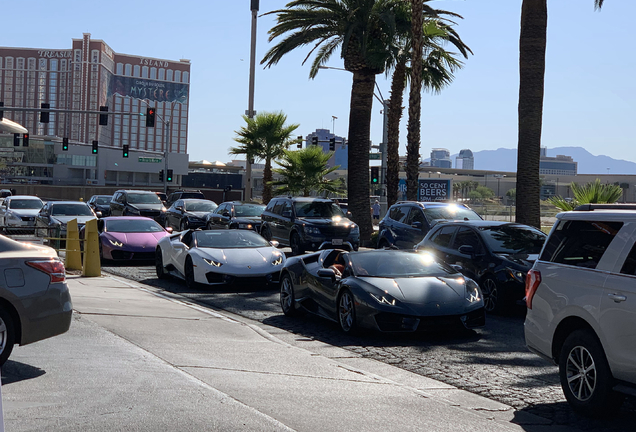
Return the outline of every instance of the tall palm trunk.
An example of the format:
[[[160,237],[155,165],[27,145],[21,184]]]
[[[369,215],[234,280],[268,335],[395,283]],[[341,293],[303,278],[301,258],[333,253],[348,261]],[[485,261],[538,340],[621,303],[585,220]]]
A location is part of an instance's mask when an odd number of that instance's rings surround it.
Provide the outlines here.
[[[353,220],[360,226],[361,240],[362,244],[371,239],[372,229],[369,196],[369,152],[371,115],[375,77],[375,72],[366,68],[353,71],[353,81],[351,94],[348,139],[348,190],[349,208],[352,213]]]
[[[412,19],[411,24],[412,40],[411,73],[409,101],[409,117],[407,127],[407,166],[406,170],[407,180],[407,200],[417,200],[418,183],[421,135],[420,137],[421,125],[421,101],[423,44],[424,42],[423,33],[423,0],[411,0],[412,8]]]
[[[388,141],[386,149],[387,153],[387,170],[386,174],[387,188],[387,206],[389,207],[397,201],[398,197],[399,175],[399,128],[403,110],[403,97],[406,81],[406,58],[402,58],[395,66],[392,79],[391,90],[388,112]]]
[[[516,221],[525,224],[540,228],[541,224],[540,215],[540,183],[539,174],[544,86],[547,21],[547,0],[523,0],[521,16],[520,51],[520,79],[518,113],[518,142],[516,199]]]
[[[263,204],[267,205],[272,198],[272,185],[270,184],[273,179],[271,158],[266,158],[265,163],[263,174],[263,191],[262,198]]]

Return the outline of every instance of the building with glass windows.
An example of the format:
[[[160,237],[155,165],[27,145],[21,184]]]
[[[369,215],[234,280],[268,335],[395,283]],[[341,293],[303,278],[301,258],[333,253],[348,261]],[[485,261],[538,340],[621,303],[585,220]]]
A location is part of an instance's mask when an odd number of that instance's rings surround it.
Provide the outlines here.
[[[459,169],[474,170],[474,157],[473,152],[469,149],[462,149],[459,153],[455,160],[455,168]]]
[[[0,100],[5,104],[4,117],[20,124],[30,131],[29,147],[25,147],[22,139],[15,145],[12,134],[0,133],[0,158],[4,163],[0,175],[3,179],[35,181],[48,184],[149,185],[161,185],[158,172],[165,167],[165,155],[178,183],[181,175],[186,175],[188,170],[187,135],[190,70],[190,60],[173,61],[116,53],[104,41],[92,39],[88,32],[80,39],[72,39],[70,48],[61,49],[17,48],[0,47]],[[50,112],[48,124],[40,122],[41,103],[49,103],[51,109],[66,110],[75,112]],[[108,125],[100,125],[99,115],[80,111],[98,112],[102,106],[109,107]],[[145,114],[148,107],[156,109],[155,127],[146,127]],[[99,151],[97,155],[91,153],[93,141],[98,141]],[[129,158],[123,158],[122,149],[126,144],[129,148]],[[68,150],[64,151],[61,144],[64,137],[69,140]],[[33,111],[12,111],[6,108],[33,108]]]
[[[562,155],[558,155],[555,157],[547,157],[547,148],[543,147],[540,151],[540,165],[539,174],[560,175],[577,175],[577,171],[578,165],[571,156]]]
[[[452,168],[452,162],[450,158],[450,153],[448,149],[442,148],[432,148],[430,155],[430,166],[444,168]]]

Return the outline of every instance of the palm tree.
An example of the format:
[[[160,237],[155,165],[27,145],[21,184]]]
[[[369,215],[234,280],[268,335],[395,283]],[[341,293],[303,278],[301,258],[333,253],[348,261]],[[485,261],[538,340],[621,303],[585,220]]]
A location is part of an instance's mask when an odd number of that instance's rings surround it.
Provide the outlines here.
[[[602,184],[598,178],[594,181],[581,186],[573,182],[569,185],[574,195],[574,199],[567,200],[560,196],[551,197],[547,200],[561,210],[566,211],[574,210],[578,206],[582,204],[595,203],[616,203],[623,193],[621,186],[617,184]]]
[[[271,186],[272,176],[272,161],[281,157],[290,144],[297,141],[290,136],[299,126],[298,124],[286,125],[287,116],[281,112],[263,112],[258,114],[253,118],[242,116],[247,124],[237,131],[234,140],[242,145],[230,148],[229,153],[234,155],[245,154],[248,162],[253,159],[261,159],[265,161],[265,165],[263,173],[263,203],[268,204],[272,197],[272,190]]]
[[[540,191],[539,174],[543,103],[544,91],[545,58],[547,35],[547,0],[523,0],[521,15],[520,50],[520,77],[518,115],[518,136],[516,221],[525,224],[540,228]],[[595,9],[600,9],[605,0],[594,0]]]
[[[421,140],[421,99],[422,77],[422,65],[424,44],[423,25],[423,4],[422,0],[411,0],[412,17],[411,26],[411,45],[412,49],[411,60],[411,74],[407,130],[407,160],[406,165],[407,200],[417,200],[417,194],[419,170],[419,162],[420,156],[419,151]]]
[[[441,44],[447,41],[453,44],[465,58],[471,50],[463,43],[457,34],[450,26],[451,22],[439,17],[443,15],[449,15],[462,18],[458,15],[447,11],[435,10],[424,4],[424,15],[436,17],[426,19],[423,32],[425,41],[426,55],[423,59],[422,72],[423,87],[435,93],[439,93],[446,86],[452,83],[454,71],[462,67],[462,63],[452,54],[442,48]],[[387,187],[387,202],[389,206],[397,201],[399,178],[399,127],[403,109],[402,104],[404,91],[407,79],[410,73],[408,66],[411,54],[410,33],[400,38],[395,48],[396,53],[390,58],[387,69],[393,69],[393,73],[389,103],[387,126],[388,131],[387,148],[387,171],[386,175]]]
[[[268,67],[276,64],[286,54],[306,45],[312,46],[305,60],[315,53],[309,76],[313,79],[322,67],[338,49],[344,62],[344,68],[354,75],[351,93],[348,138],[348,185],[349,207],[361,230],[362,242],[369,241],[372,231],[371,216],[369,210],[369,148],[371,113],[376,75],[383,72],[389,55],[388,48],[398,34],[404,34],[410,21],[408,11],[402,0],[295,0],[289,2],[284,9],[270,12],[266,14],[277,14],[277,23],[269,32],[269,40],[282,39],[267,52],[262,62]]]
[[[329,179],[326,176],[340,167],[338,166],[327,168],[328,160],[333,156],[334,152],[323,152],[322,148],[318,146],[311,146],[296,151],[284,150],[282,159],[277,162],[282,167],[273,171],[282,176],[281,180],[270,182],[270,185],[276,185],[280,186],[276,190],[277,194],[286,194],[308,196],[312,193],[320,194],[323,193],[341,193],[344,189],[344,182],[343,178]]]

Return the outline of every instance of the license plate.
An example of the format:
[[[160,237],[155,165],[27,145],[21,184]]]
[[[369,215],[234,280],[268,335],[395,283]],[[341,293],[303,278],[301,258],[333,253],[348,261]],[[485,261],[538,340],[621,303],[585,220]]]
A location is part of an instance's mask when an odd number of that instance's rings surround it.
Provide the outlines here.
[[[341,245],[343,244],[343,240],[341,239],[332,239],[332,245]]]

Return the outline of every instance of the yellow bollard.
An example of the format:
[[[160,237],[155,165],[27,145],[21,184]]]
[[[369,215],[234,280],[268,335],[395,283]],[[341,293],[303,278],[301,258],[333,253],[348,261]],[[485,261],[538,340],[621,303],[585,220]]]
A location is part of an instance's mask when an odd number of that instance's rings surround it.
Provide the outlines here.
[[[88,220],[85,226],[84,258],[83,269],[83,276],[88,277],[97,277],[101,276],[101,266],[99,252],[99,235],[97,227],[97,219]]]
[[[77,219],[73,219],[67,223],[67,232],[66,247],[65,266],[67,270],[82,270],[82,265],[81,252],[80,248],[79,233]]]

